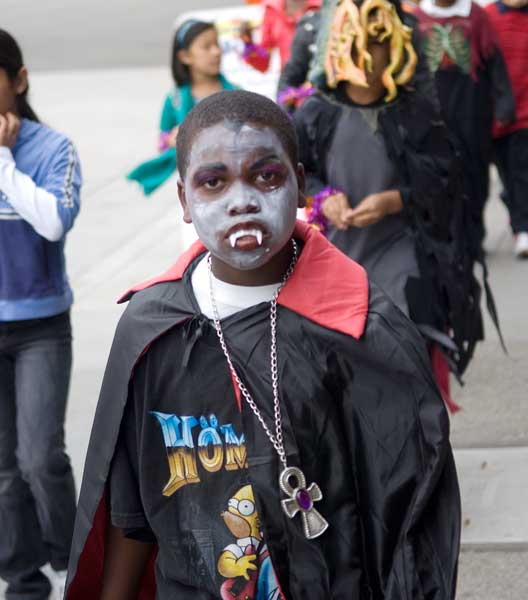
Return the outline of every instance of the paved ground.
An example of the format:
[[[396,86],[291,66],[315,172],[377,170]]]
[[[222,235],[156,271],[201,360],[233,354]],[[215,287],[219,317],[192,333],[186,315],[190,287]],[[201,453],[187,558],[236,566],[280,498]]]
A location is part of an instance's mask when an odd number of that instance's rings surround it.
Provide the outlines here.
[[[32,70],[74,69],[165,65],[168,60],[170,43],[172,38],[172,23],[179,14],[190,9],[204,9],[229,5],[243,4],[242,0],[200,0],[196,2],[189,0],[178,0],[174,2],[163,0],[48,0],[41,2],[30,0],[1,0],[1,27],[13,33],[23,46],[27,63]]]
[[[498,184],[494,176],[492,190],[492,199],[487,209],[488,238],[486,243],[491,282],[499,310],[501,324],[508,350],[508,356],[501,350],[497,334],[488,318],[486,324],[486,342],[477,348],[475,359],[471,364],[464,379],[466,384],[461,390],[455,383],[455,396],[464,409],[452,420],[452,439],[456,447],[520,445],[528,446],[528,356],[528,321],[526,317],[526,302],[528,298],[528,262],[520,262],[512,259],[512,240],[508,228],[508,216],[503,206],[498,200]]]
[[[526,600],[528,596],[528,579],[526,575],[528,560],[528,552],[489,551],[485,552],[463,551],[461,555],[459,567],[459,578],[457,600]]]

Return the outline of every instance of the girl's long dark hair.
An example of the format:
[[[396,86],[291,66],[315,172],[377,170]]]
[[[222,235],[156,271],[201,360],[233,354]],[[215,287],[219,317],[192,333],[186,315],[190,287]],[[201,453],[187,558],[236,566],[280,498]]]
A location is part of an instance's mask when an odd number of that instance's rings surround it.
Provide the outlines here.
[[[22,53],[20,48],[16,41],[7,31],[0,29],[0,68],[5,70],[9,79],[13,82],[24,65]],[[39,122],[38,117],[31,107],[27,98],[29,90],[29,84],[25,91],[16,97],[17,111],[20,117]]]
[[[179,86],[191,83],[191,75],[189,67],[185,65],[179,60],[178,55],[179,51],[188,49],[196,37],[205,31],[213,28],[215,24],[197,20],[191,19],[186,21],[179,27],[175,33],[173,43],[171,63],[171,69],[174,82]]]

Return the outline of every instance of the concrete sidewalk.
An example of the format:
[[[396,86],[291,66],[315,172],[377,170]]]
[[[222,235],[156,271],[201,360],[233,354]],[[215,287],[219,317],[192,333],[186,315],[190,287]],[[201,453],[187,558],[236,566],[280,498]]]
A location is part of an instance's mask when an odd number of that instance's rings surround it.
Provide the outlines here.
[[[75,361],[67,423],[68,446],[79,483],[102,374],[114,330],[122,309],[114,300],[131,285],[165,269],[194,236],[193,230],[181,222],[174,179],[150,198],[144,198],[136,187],[124,180],[124,174],[138,162],[155,154],[158,113],[165,93],[171,86],[166,69],[136,69],[130,70],[42,73],[32,78],[33,102],[42,119],[71,136],[79,149],[86,183],[82,199],[82,211],[67,241],[68,268],[77,299],[73,311],[75,342]],[[524,309],[528,293],[528,264],[512,260],[507,216],[494,191],[488,214],[491,277],[510,355],[503,354],[492,326],[487,322],[488,341],[481,345],[466,377],[466,387],[456,391],[456,399],[464,409],[451,419],[464,505],[464,550],[460,561],[459,599],[522,600],[528,597],[528,518],[521,500],[528,495],[528,410],[527,399],[528,323]]]

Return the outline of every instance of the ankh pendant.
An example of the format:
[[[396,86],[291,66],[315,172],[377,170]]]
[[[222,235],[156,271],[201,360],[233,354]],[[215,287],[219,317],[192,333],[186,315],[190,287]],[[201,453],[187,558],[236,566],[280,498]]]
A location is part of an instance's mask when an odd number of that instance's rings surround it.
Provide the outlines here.
[[[283,491],[289,498],[281,501],[282,507],[286,515],[291,519],[299,512],[301,512],[302,523],[304,532],[307,539],[313,539],[323,534],[330,525],[319,512],[313,506],[314,502],[319,501],[323,498],[322,492],[316,483],[311,483],[307,489],[306,484],[306,478],[302,471],[296,467],[287,467],[281,472],[279,480],[280,486]],[[293,484],[289,481],[292,480]]]

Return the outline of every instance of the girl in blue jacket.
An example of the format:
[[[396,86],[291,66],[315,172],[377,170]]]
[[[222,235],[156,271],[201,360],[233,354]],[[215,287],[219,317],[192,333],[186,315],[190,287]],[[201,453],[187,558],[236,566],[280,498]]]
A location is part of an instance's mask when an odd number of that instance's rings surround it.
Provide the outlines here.
[[[40,569],[47,562],[59,573],[67,567],[75,510],[75,492],[72,471],[64,444],[64,421],[72,361],[71,334],[69,310],[73,300],[65,269],[64,248],[65,238],[78,213],[81,176],[77,154],[70,140],[41,123],[28,103],[28,73],[19,47],[11,35],[0,29],[0,556],[0,577],[8,582],[6,599],[43,600],[48,598],[52,586]]]

